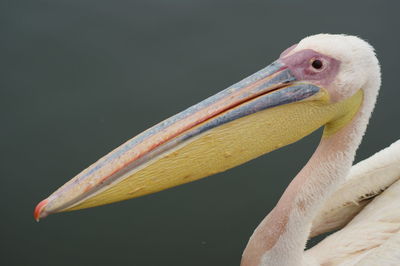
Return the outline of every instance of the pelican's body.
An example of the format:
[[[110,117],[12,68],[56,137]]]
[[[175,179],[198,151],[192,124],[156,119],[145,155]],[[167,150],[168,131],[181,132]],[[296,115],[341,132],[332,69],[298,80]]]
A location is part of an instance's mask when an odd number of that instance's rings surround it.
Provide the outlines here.
[[[373,156],[353,166],[347,179],[324,205],[319,214],[313,221],[311,234],[314,235],[337,228],[345,227],[326,238],[316,246],[306,251],[306,256],[317,263],[315,265],[329,264],[334,265],[399,265],[400,259],[400,139],[389,147],[379,152]]]
[[[400,265],[400,214],[399,210],[400,194],[400,141],[351,169],[354,158],[372,112],[380,86],[380,68],[372,47],[364,41],[354,36],[321,34],[306,38],[282,53],[278,60],[262,70],[198,104],[160,123],[117,148],[71,180],[39,204],[35,210],[35,218],[39,219],[51,213],[96,206],[147,194],[201,178],[223,171],[298,140],[324,125],[324,133],[320,144],[310,160],[290,184],[275,207],[260,224],[254,232],[243,254],[242,266],[269,265],[283,266],[330,265]],[[313,248],[304,252],[307,239],[312,236],[346,226]]]
[[[388,147],[352,167],[345,181],[329,198],[318,212],[317,216],[313,219],[310,237],[337,229],[342,229],[329,236],[312,248],[305,252],[306,265],[389,265],[399,265],[400,261],[400,139]]]

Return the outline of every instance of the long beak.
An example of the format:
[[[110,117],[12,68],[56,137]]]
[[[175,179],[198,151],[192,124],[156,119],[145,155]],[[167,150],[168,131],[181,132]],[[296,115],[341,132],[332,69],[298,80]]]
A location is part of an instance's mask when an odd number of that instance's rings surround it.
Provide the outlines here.
[[[328,91],[311,83],[302,83],[297,81],[285,64],[278,60],[251,76],[174,116],[158,124],[128,141],[87,168],[37,205],[34,215],[37,220],[53,213],[91,207],[128,199],[155,192],[205,177],[235,167],[261,155],[294,142],[309,134],[323,125],[328,124],[342,114],[344,107],[337,103],[331,103]]]

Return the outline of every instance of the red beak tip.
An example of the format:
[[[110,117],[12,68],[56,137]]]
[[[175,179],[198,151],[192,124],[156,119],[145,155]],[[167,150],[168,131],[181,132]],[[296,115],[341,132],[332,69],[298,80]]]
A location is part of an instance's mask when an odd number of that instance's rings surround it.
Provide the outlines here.
[[[39,222],[39,221],[41,217],[41,213],[43,209],[46,205],[48,201],[47,199],[43,200],[42,200],[36,207],[34,211],[34,217],[37,222]]]

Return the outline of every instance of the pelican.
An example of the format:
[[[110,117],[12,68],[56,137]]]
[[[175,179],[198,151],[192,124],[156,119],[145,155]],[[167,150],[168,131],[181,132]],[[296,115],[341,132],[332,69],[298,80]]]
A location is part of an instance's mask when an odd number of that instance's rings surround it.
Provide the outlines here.
[[[256,228],[242,255],[241,266],[268,265],[290,266],[329,265],[400,265],[400,141],[352,167],[356,151],[364,134],[376,101],[381,82],[380,66],[372,46],[358,37],[345,35],[318,34],[303,39],[283,52],[277,60],[263,69],[207,99],[165,120],[126,142],[87,168],[38,204],[33,214],[37,220],[53,213],[92,207],[132,198],[159,191],[221,172],[299,140],[323,126],[323,133],[318,147],[308,162],[289,185],[275,207]],[[341,229],[306,251],[305,246],[310,237],[336,229]]]

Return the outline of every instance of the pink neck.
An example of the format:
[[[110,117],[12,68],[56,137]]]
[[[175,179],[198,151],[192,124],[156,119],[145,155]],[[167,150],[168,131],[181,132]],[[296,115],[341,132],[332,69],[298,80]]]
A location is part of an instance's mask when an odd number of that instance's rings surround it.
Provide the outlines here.
[[[332,136],[322,139],[317,149],[307,164],[293,180],[284,193],[276,206],[260,224],[254,232],[243,254],[241,266],[276,265],[302,265],[303,253],[311,227],[312,221],[324,202],[329,196],[345,178],[349,171],[366,126],[365,112],[360,112],[351,123]]]

